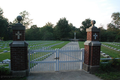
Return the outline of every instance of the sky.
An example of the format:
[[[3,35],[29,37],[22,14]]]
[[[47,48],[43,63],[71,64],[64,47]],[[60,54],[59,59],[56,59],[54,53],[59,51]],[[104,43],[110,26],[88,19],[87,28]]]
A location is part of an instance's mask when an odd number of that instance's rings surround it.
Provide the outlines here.
[[[43,27],[46,23],[51,22],[55,26],[60,19],[65,17],[68,21],[68,22],[73,24],[75,27],[80,28],[78,27],[82,26],[82,21],[84,21],[86,19],[90,18],[91,20],[95,20],[96,22],[95,26],[98,27],[100,27],[102,24],[104,28],[107,29],[107,24],[111,22],[112,21],[111,14],[115,12],[120,12],[120,0],[0,0],[0,6],[3,10],[4,14],[3,12],[4,17],[6,17],[9,21],[13,22],[13,21],[19,14],[21,12],[25,10],[30,13],[29,18],[34,20],[31,21],[34,22],[30,25],[37,25],[39,27]]]

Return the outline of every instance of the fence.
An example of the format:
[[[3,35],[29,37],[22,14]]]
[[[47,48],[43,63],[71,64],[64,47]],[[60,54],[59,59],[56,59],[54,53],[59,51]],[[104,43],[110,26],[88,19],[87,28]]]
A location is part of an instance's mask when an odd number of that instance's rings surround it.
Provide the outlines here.
[[[50,48],[50,50],[47,48],[43,48],[39,50],[29,50],[29,68],[30,72],[35,71],[45,72],[46,71],[55,71],[70,70],[81,70],[82,68],[82,64],[84,61],[84,48],[82,49],[76,49],[72,48],[64,49],[59,49],[51,50]]]

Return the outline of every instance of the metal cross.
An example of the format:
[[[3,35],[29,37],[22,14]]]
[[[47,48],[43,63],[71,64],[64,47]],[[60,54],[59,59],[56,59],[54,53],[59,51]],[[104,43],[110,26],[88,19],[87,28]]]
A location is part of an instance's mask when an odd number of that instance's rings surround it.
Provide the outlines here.
[[[96,33],[93,35],[94,37],[95,40],[98,35],[96,35]]]
[[[20,39],[20,35],[22,35],[19,31],[14,35],[17,35],[17,39]]]

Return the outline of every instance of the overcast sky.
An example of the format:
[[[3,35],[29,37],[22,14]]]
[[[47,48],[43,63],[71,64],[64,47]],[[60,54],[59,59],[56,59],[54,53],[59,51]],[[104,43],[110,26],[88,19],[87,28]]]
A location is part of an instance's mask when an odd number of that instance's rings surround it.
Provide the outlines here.
[[[70,22],[68,23],[72,23],[75,27],[79,28],[82,24],[81,24],[85,19],[90,18],[92,20],[96,20],[96,26],[99,27],[100,27],[100,24],[104,25],[105,30],[107,28],[107,24],[111,22],[111,16],[113,12],[120,12],[120,0],[0,0],[0,7],[3,9],[4,13],[3,15],[7,18],[12,22],[19,14],[21,12],[25,10],[30,13],[29,18],[34,20],[32,25],[37,25],[39,27],[43,27],[47,22],[51,22],[52,24],[56,25],[59,19],[64,17]]]

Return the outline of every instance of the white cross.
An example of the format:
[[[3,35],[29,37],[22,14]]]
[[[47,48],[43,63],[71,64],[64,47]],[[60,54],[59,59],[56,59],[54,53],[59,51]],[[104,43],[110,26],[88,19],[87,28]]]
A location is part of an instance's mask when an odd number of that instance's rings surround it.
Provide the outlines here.
[[[93,35],[94,37],[95,40],[98,35],[96,35],[96,33]]]
[[[17,38],[20,39],[20,35],[22,35],[19,31],[14,35],[17,35]]]

